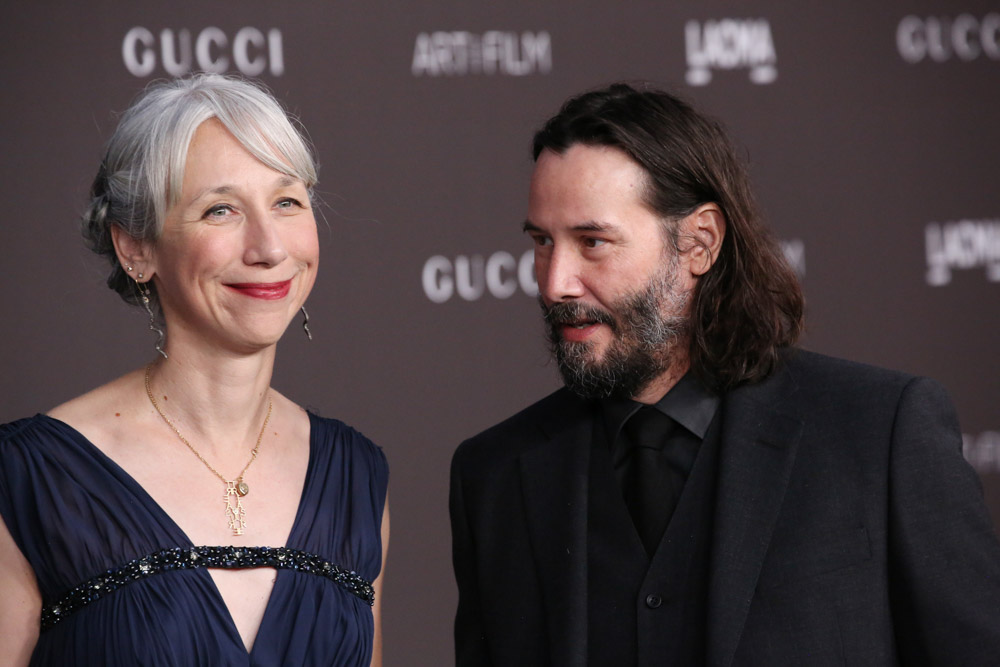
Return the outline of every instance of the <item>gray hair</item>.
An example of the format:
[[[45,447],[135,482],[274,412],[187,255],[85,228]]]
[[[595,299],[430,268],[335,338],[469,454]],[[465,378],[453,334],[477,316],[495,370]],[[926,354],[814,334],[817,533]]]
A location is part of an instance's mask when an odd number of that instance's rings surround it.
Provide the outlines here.
[[[215,118],[255,157],[266,166],[304,182],[311,199],[318,175],[318,165],[303,132],[268,91],[260,85],[238,78],[214,74],[197,74],[192,76],[153,84],[124,113],[111,138],[91,190],[91,200],[83,218],[82,233],[89,248],[110,260],[111,270],[106,283],[127,302],[135,305],[140,302],[135,284],[120,265],[112,241],[111,228],[114,224],[134,239],[152,241],[159,239],[167,210],[178,201],[190,142],[198,127],[207,120]],[[151,298],[155,299],[155,287],[150,283]]]

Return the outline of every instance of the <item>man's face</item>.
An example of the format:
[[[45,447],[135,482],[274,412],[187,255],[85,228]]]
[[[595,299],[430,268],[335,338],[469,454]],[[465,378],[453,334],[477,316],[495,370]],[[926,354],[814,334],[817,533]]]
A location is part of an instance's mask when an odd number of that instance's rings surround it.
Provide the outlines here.
[[[574,144],[562,155],[546,150],[539,156],[531,183],[528,217],[524,227],[535,242],[535,269],[549,336],[567,387],[586,397],[637,397],[651,382],[667,373],[683,349],[690,291],[695,283],[675,252],[664,241],[661,218],[647,207],[642,197],[647,180],[642,168],[619,149]]]

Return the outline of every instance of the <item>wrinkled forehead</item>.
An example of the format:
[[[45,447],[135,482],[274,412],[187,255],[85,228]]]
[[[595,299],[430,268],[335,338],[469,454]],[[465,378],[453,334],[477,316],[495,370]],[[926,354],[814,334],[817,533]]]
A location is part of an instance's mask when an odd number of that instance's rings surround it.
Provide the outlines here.
[[[267,131],[251,119],[247,119],[240,123],[228,122],[218,116],[213,115],[206,118],[192,128],[186,142],[173,153],[166,189],[168,207],[177,204],[187,178],[187,171],[193,167],[192,158],[201,161],[210,160],[217,163],[227,158],[249,156],[262,165],[302,184],[310,190],[315,179],[310,178],[311,164],[297,164],[288,153],[296,146],[289,146],[288,136],[282,137],[279,133]]]

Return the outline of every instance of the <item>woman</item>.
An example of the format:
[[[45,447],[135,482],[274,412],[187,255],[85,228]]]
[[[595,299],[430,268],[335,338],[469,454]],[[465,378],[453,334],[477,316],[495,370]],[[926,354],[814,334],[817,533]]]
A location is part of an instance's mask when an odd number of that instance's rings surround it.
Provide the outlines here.
[[[38,416],[0,426],[0,654],[17,664],[184,665],[380,665],[380,573],[388,540],[387,467],[380,449],[341,422],[315,417],[270,387],[277,342],[310,293],[318,266],[317,228],[310,198],[318,170],[306,143],[272,96],[247,82],[215,75],[201,75],[153,86],[122,116],[95,181],[83,233],[93,248],[112,262],[108,286],[150,315],[150,327],[159,332],[156,361]]]

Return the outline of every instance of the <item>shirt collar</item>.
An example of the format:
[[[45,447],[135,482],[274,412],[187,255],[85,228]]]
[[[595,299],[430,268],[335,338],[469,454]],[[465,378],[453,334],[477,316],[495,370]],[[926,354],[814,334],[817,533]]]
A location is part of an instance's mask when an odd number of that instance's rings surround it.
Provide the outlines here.
[[[689,370],[653,407],[674,420],[700,439],[704,438],[720,404],[719,397],[710,393]],[[644,405],[628,399],[605,399],[601,403],[609,443],[614,443],[623,424]]]

